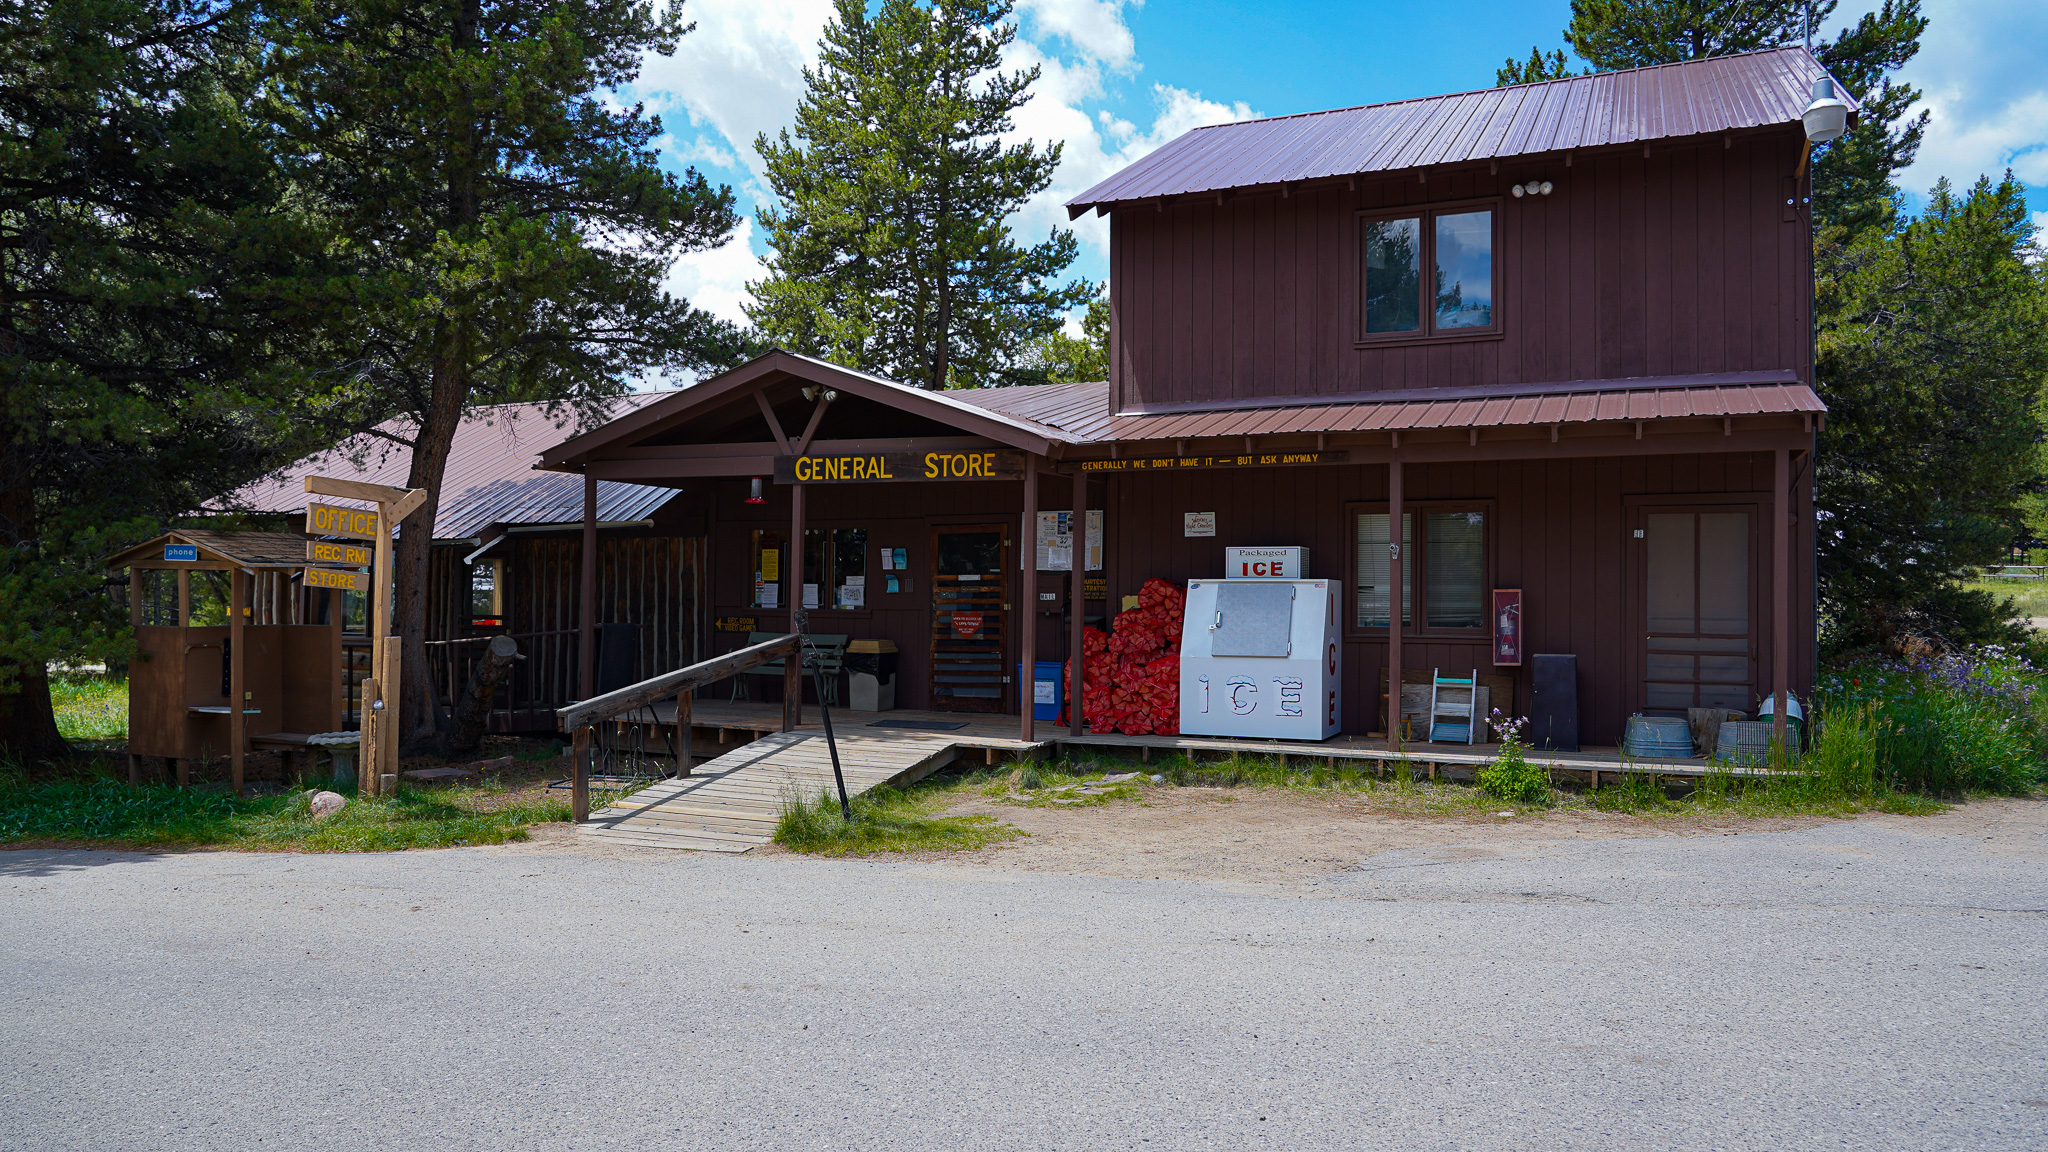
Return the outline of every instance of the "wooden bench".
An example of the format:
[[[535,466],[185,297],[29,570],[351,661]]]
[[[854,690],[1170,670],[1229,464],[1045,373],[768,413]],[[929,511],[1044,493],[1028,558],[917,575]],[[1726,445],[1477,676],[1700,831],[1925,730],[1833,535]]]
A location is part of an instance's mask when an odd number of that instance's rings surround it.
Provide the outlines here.
[[[840,706],[839,679],[843,671],[845,655],[850,638],[848,634],[810,634],[805,637],[806,656],[816,653],[826,696],[822,703],[832,706]],[[735,676],[731,701],[751,700],[747,677],[759,677],[781,680],[785,674],[784,663],[779,661],[761,665]],[[747,646],[782,638],[783,633],[749,632]]]

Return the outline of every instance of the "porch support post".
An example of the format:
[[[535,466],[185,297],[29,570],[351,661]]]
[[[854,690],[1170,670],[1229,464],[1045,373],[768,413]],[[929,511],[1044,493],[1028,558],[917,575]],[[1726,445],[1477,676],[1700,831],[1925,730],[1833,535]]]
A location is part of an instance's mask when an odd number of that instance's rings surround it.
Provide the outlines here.
[[[1084,683],[1083,660],[1086,571],[1087,477],[1085,472],[1077,470],[1073,475],[1072,526],[1074,541],[1071,575],[1069,636],[1069,662],[1067,692],[1070,735],[1077,737],[1083,734],[1081,703]]]
[[[244,609],[252,598],[250,580],[238,562],[231,570],[229,615],[231,652],[230,656],[229,729],[231,785],[234,796],[241,796],[245,783],[246,709],[246,647],[244,627]]]
[[[1023,517],[1020,545],[1022,556],[1022,573],[1012,618],[1021,629],[1018,647],[1020,665],[1020,740],[1034,742],[1036,627],[1037,601],[1036,558],[1038,506],[1038,456],[1027,453],[1023,484]]]
[[[1787,745],[1790,647],[1790,581],[1789,530],[1791,514],[1789,492],[1791,478],[1788,448],[1777,448],[1773,454],[1773,497],[1770,510],[1772,518],[1772,679],[1774,703],[1773,740],[1782,747]]]
[[[785,563],[791,626],[791,633],[800,634],[804,631],[803,587],[805,572],[804,525],[805,511],[805,485],[798,483],[790,486],[792,504],[790,538]],[[782,730],[789,731],[801,724],[802,666],[802,646],[800,641],[797,650],[784,659],[783,713]],[[820,573],[823,580],[829,580],[829,574]]]
[[[1402,524],[1403,478],[1402,463],[1397,458],[1388,464],[1388,553],[1389,575],[1387,586],[1389,590],[1388,691],[1383,705],[1385,728],[1390,745],[1398,740],[1401,715],[1403,610],[1405,606],[1405,589],[1402,577]]]
[[[580,564],[579,631],[579,693],[581,699],[588,700],[596,696],[596,660],[597,550],[596,509],[597,479],[586,471],[583,480],[583,509]]]

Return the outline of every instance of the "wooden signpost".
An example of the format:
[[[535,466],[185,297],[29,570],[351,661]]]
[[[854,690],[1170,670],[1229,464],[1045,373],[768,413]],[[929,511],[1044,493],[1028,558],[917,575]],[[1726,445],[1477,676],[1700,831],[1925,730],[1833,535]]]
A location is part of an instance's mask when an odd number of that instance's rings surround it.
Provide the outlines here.
[[[391,626],[392,562],[390,526],[401,521],[427,499],[427,492],[339,479],[309,476],[303,481],[307,493],[373,503],[376,511],[330,505],[308,504],[306,530],[309,535],[340,536],[374,541],[368,580],[371,597],[367,625],[372,640],[371,676],[361,684],[359,790],[362,795],[380,795],[394,787],[397,778],[401,666],[399,638],[388,634]],[[350,586],[362,589],[352,581],[365,579],[361,574],[337,573],[307,568],[306,583],[353,577]],[[363,549],[315,542],[309,545],[309,558],[322,559],[322,547],[360,556]]]

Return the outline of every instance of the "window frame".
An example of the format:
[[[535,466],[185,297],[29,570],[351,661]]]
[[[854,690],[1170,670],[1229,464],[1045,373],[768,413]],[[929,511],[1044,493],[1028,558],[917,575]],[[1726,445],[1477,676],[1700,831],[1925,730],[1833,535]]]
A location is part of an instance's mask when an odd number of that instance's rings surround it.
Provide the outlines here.
[[[1353,250],[1355,266],[1354,345],[1363,346],[1421,343],[1429,344],[1503,338],[1505,329],[1504,290],[1507,279],[1504,268],[1504,197],[1486,197],[1466,200],[1361,210],[1356,212]],[[1492,325],[1482,328],[1466,327],[1438,330],[1435,325],[1435,309],[1427,290],[1433,282],[1436,254],[1436,216],[1455,215],[1479,210],[1491,211],[1492,257]],[[1407,331],[1371,333],[1366,330],[1366,225],[1371,222],[1412,218],[1420,219],[1422,276],[1418,288],[1419,329]]]
[[[837,550],[835,534],[842,531],[859,530],[868,533],[862,547],[863,579],[873,575],[878,569],[874,554],[877,548],[875,531],[868,523],[829,522],[805,525],[806,540],[802,552],[799,575],[792,585],[795,600],[800,603],[804,581],[801,576],[808,574],[809,537],[812,532],[819,533],[821,568],[830,569]],[[804,610],[810,613],[829,613],[837,617],[858,618],[870,615],[874,610],[873,595],[877,590],[873,584],[865,584],[862,607],[840,607],[833,603],[832,586],[826,581],[820,581],[818,607]],[[833,573],[826,571],[819,574],[828,577]]]
[[[1412,517],[1414,539],[1408,559],[1410,572],[1410,622],[1402,628],[1402,637],[1490,642],[1492,633],[1485,615],[1490,609],[1490,592],[1499,585],[1496,577],[1498,520],[1497,500],[1481,499],[1403,500],[1402,513]],[[1476,628],[1428,627],[1427,531],[1425,518],[1428,514],[1477,510],[1485,516],[1481,570],[1482,594],[1482,624]],[[1357,591],[1362,585],[1358,561],[1357,517],[1362,514],[1388,514],[1389,501],[1352,501],[1344,504],[1347,571],[1350,581],[1344,627],[1349,638],[1386,640],[1386,627],[1358,624]],[[1399,530],[1390,522],[1390,534]]]

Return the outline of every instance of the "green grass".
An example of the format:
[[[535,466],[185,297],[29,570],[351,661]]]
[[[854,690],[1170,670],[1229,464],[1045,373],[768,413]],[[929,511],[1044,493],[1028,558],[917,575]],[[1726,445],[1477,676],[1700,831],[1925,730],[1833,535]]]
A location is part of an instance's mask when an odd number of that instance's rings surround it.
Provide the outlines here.
[[[80,741],[124,740],[127,735],[128,707],[128,690],[126,681],[105,676],[81,674],[57,674],[50,678],[50,693],[58,731],[67,740]]]
[[[843,818],[835,790],[823,789],[814,796],[787,796],[774,836],[775,843],[801,853],[830,856],[919,851],[970,851],[1026,835],[1022,831],[984,815],[958,816],[935,815],[937,810],[947,805],[958,779],[936,781],[904,791],[886,787],[877,787],[852,799],[853,821]]]
[[[300,796],[236,797],[218,790],[157,785],[131,786],[107,777],[0,784],[0,845],[43,842],[118,848],[199,848],[314,851],[383,851],[500,843],[527,838],[529,825],[569,819],[568,803],[553,796],[491,808],[478,803],[485,794],[468,790],[401,788],[393,798],[354,798],[342,812],[316,823]]]
[[[1993,579],[1968,582],[1963,585],[1965,589],[1985,591],[2000,600],[2010,599],[2014,601],[2016,613],[2023,617],[2048,617],[2048,581],[2025,579]]]

